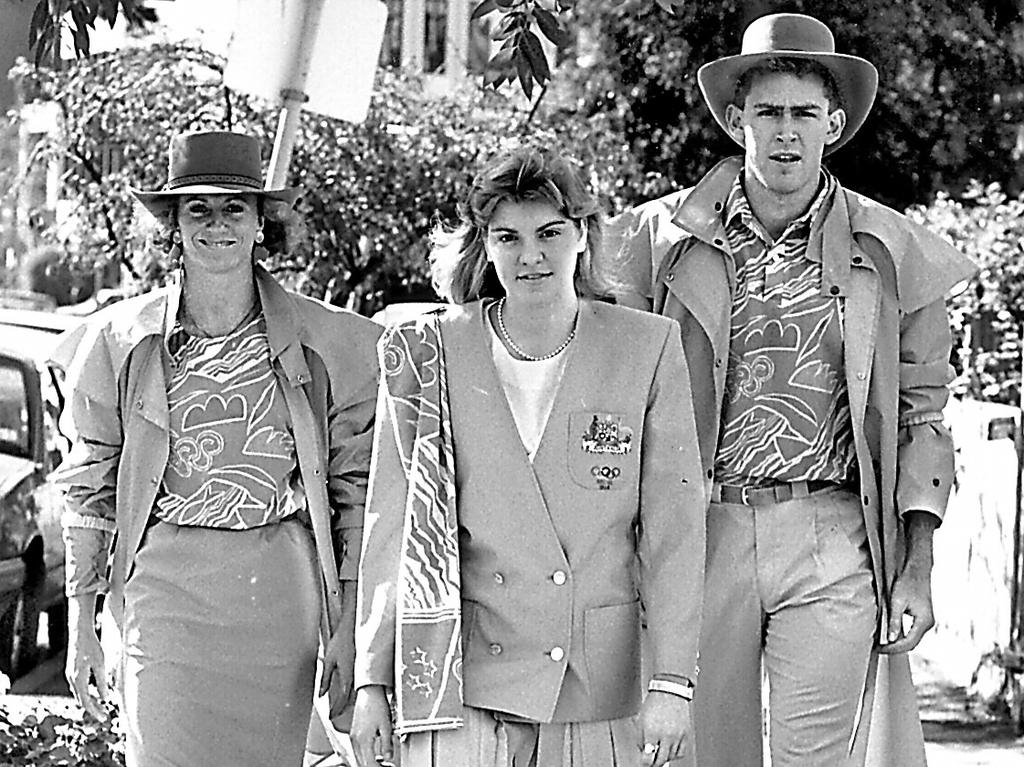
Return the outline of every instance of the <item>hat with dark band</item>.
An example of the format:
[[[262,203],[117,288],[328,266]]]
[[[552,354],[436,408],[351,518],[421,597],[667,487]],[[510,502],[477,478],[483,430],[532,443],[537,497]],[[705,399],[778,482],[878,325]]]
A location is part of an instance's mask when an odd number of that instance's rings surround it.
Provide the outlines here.
[[[764,16],[753,21],[744,32],[740,54],[721,58],[704,65],[697,71],[698,82],[705,100],[718,124],[728,133],[729,127],[726,118],[726,107],[733,102],[737,82],[746,70],[773,59],[782,58],[808,59],[819,63],[832,74],[847,118],[845,127],[838,140],[826,147],[824,153],[829,154],[848,142],[862,125],[870,110],[877,92],[878,72],[871,63],[860,57],[836,53],[834,38],[828,27],[817,19],[803,14],[779,13]]]
[[[180,134],[172,137],[169,148],[168,183],[159,191],[130,190],[132,194],[155,216],[160,217],[166,214],[178,198],[187,195],[221,195],[249,193],[292,205],[300,194],[300,189],[288,188],[269,190],[263,188],[259,142],[254,137],[240,133],[221,131]]]

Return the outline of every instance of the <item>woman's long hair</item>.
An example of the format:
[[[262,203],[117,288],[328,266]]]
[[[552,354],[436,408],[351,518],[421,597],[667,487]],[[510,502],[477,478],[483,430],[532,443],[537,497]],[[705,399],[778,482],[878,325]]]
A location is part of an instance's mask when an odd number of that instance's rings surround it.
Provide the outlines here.
[[[492,264],[488,262],[484,248],[484,237],[496,209],[501,202],[547,201],[577,226],[586,221],[587,243],[584,252],[578,257],[575,274],[575,287],[578,295],[593,298],[609,298],[613,292],[610,279],[596,269],[594,254],[600,252],[602,233],[602,218],[596,198],[590,193],[577,171],[557,152],[529,147],[506,152],[486,164],[474,179],[466,198],[458,207],[459,223],[453,228],[440,223],[431,232],[430,268],[433,285],[439,296],[458,304],[486,297],[499,297],[505,294]]]

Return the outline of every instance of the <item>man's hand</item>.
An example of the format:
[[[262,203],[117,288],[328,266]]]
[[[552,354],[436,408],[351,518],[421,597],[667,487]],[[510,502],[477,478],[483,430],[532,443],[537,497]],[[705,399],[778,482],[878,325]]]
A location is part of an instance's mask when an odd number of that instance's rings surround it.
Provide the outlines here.
[[[329,715],[333,719],[341,714],[351,698],[354,672],[354,658],[355,650],[353,633],[345,627],[336,631],[325,648],[320,686],[318,693],[321,697],[329,692]]]
[[[391,713],[384,687],[377,684],[359,688],[357,692],[350,735],[357,763],[361,767],[372,767],[394,763]]]
[[[885,654],[903,653],[914,649],[925,635],[935,624],[931,595],[932,537],[940,519],[927,512],[908,512],[903,519],[906,526],[907,554],[903,569],[896,579],[890,599],[887,632],[887,643],[880,645],[879,652]],[[904,632],[904,616],[909,616],[911,624],[908,631]]]
[[[653,691],[648,694],[642,706],[639,717],[641,741],[638,745],[641,752],[641,764],[645,767],[660,767],[671,761],[682,757],[691,737],[691,725],[690,702],[682,697],[665,692]]]

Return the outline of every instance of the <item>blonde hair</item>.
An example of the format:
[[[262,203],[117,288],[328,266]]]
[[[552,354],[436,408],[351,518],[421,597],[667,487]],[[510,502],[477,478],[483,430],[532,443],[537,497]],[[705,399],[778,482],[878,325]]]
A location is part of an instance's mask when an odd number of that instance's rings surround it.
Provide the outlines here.
[[[460,304],[486,297],[501,297],[504,293],[493,267],[487,260],[483,244],[487,228],[499,204],[505,201],[519,202],[540,200],[548,202],[577,226],[586,225],[587,246],[576,262],[575,290],[579,295],[594,298],[609,298],[613,292],[610,280],[596,269],[594,254],[599,253],[602,239],[602,218],[596,198],[589,192],[577,171],[557,152],[529,147],[506,152],[486,164],[477,174],[464,201],[459,204],[459,224],[453,228],[439,222],[430,234],[430,262],[432,283],[439,296],[451,302]]]

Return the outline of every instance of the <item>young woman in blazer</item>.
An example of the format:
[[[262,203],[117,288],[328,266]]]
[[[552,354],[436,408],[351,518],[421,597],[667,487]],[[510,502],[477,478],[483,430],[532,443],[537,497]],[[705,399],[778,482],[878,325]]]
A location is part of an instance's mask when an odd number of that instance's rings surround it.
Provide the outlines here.
[[[505,154],[484,168],[470,189],[457,230],[436,230],[432,266],[436,286],[455,305],[391,331],[379,345],[383,373],[359,578],[353,741],[363,767],[393,759],[392,734],[400,734],[402,767],[458,767],[660,765],[686,755],[701,609],[706,494],[685,365],[675,325],[658,317],[599,301],[607,292],[591,257],[601,243],[598,206],[570,165],[553,153],[526,149]],[[646,629],[644,676],[641,672],[641,625]]]

